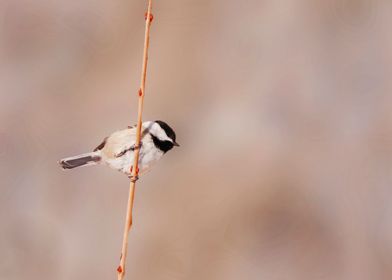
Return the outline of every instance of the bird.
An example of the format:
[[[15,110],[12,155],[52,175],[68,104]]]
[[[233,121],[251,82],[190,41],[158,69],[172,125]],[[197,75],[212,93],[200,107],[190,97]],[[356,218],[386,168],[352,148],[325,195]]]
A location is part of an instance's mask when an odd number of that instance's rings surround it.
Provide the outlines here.
[[[141,138],[139,147],[136,146],[136,125],[132,126],[128,126],[128,128],[116,131],[102,141],[92,152],[86,153],[71,157],[64,158],[59,161],[60,166],[64,169],[72,169],[77,167],[104,164],[127,175],[131,180],[136,181],[138,177],[132,179],[132,170],[134,162],[134,150],[140,149],[139,154],[138,169],[140,175],[144,174],[169,151],[174,147],[179,145],[176,141],[176,135],[173,129],[165,122],[160,120],[154,121],[146,121],[142,123],[141,132]]]

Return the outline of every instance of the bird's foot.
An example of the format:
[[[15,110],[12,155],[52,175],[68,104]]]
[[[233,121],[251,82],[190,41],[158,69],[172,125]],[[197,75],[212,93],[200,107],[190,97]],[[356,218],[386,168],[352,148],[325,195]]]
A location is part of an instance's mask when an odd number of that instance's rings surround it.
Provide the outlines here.
[[[128,178],[132,181],[130,182],[135,183],[139,178],[139,176],[135,176],[135,177],[131,175],[128,176]]]
[[[139,145],[134,144],[134,145],[131,146],[131,150],[134,151],[141,148],[142,146],[142,142],[140,142]]]
[[[128,176],[129,179],[131,179],[131,182],[135,183],[139,178],[139,176],[138,175],[134,176],[132,174],[133,170],[133,166],[130,167],[130,172],[129,170],[130,174]],[[139,168],[138,167],[136,171],[137,175],[139,172]]]

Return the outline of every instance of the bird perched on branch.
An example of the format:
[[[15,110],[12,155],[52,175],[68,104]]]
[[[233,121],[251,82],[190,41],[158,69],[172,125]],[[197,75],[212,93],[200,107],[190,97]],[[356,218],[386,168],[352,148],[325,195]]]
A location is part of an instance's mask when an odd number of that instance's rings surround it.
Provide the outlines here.
[[[93,152],[83,154],[72,157],[62,159],[59,163],[63,169],[70,169],[81,166],[95,165],[103,163],[114,169],[126,174],[131,179],[132,167],[134,160],[134,153],[135,149],[140,148],[139,157],[139,174],[144,173],[166,153],[175,146],[179,146],[176,141],[176,135],[173,129],[165,122],[157,120],[158,121],[149,121],[143,122],[142,127],[140,146],[138,147],[135,146],[136,138],[136,125],[123,130],[117,131],[104,139],[102,143],[93,150]]]

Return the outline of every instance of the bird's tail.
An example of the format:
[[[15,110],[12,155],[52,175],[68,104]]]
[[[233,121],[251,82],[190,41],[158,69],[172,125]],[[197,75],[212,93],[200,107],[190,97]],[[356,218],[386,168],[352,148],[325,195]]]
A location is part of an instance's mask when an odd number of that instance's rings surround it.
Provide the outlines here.
[[[79,155],[72,157],[66,158],[59,161],[60,166],[64,169],[70,169],[81,166],[85,166],[98,164],[101,160],[101,158],[99,154],[99,152],[91,152],[93,153],[88,153]]]

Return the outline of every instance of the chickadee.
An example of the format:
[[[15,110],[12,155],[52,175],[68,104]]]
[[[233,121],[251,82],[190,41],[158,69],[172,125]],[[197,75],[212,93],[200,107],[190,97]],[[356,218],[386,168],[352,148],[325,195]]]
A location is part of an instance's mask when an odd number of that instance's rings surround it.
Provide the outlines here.
[[[126,129],[114,132],[109,136],[104,139],[102,143],[93,150],[93,152],[83,154],[76,156],[63,159],[59,162],[63,169],[70,169],[81,166],[95,165],[102,163],[127,175],[131,179],[132,167],[134,160],[134,151],[139,147],[135,147],[136,137],[136,125]],[[166,153],[174,147],[179,145],[176,141],[176,135],[172,128],[165,122],[157,120],[158,121],[149,121],[143,122],[140,145],[139,160],[139,174],[144,173]],[[137,178],[132,179],[137,180]]]

